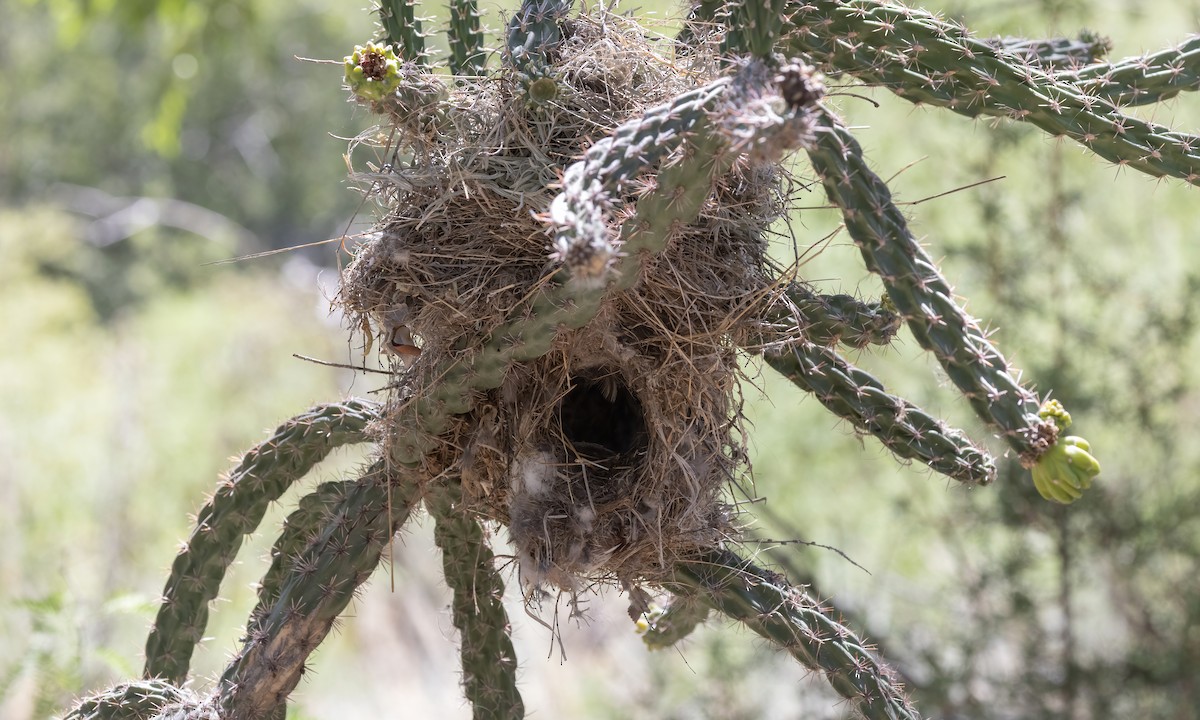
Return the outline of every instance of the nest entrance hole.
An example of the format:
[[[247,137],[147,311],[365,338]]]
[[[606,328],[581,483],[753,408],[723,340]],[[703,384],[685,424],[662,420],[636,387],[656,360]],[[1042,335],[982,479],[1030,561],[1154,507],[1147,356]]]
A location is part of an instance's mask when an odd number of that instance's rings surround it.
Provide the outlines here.
[[[626,456],[647,446],[646,423],[641,403],[617,373],[588,372],[571,377],[571,388],[559,403],[562,434],[581,458],[595,462],[603,462],[619,456]]]

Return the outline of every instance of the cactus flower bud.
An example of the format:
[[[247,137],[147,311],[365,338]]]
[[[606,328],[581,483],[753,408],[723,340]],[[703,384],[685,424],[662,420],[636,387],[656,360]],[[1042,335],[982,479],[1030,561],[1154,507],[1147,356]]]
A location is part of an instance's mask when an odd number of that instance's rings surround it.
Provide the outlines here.
[[[395,91],[401,85],[400,62],[391,46],[369,42],[364,46],[355,46],[354,52],[345,58],[345,80],[353,93],[364,100],[377,101],[382,99]]]
[[[1069,428],[1072,423],[1071,415],[1058,400],[1047,400],[1041,407],[1038,413],[1039,418],[1052,421],[1060,432]]]
[[[1057,503],[1068,504],[1081,497],[1084,490],[1090,488],[1093,480],[1100,472],[1100,464],[1090,452],[1090,445],[1085,439],[1075,436],[1068,436],[1063,438],[1041,457],[1033,468],[1032,473],[1035,486],[1043,498]]]

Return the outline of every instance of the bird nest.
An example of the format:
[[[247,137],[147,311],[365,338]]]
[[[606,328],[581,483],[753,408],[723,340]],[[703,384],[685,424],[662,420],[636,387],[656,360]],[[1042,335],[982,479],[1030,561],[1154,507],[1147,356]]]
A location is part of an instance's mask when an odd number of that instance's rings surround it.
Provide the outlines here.
[[[661,579],[677,559],[735,535],[731,486],[745,470],[737,348],[755,344],[763,331],[758,320],[778,295],[778,274],[768,260],[765,229],[783,212],[782,171],[773,163],[744,157],[718,180],[694,223],[675,228],[663,253],[645,258],[635,283],[607,292],[596,316],[579,329],[558,328],[550,353],[507,366],[498,388],[472,392],[470,411],[453,416],[428,442],[421,470],[426,482],[461,481],[467,511],[507,526],[525,585],[575,590],[591,582],[616,581],[627,587]],[[359,140],[381,148],[378,164],[358,177],[384,211],[343,275],[339,301],[365,334],[388,350],[395,375],[390,402],[379,431],[385,447],[412,443],[411,405],[457,360],[468,358],[556,278],[546,216],[564,169],[614,127],[713,78],[713,71],[667,58],[633,21],[596,9],[563,23],[563,39],[548,71],[556,84],[550,99],[534,99],[530,75],[512,71],[450,85],[449,78],[405,64],[406,79],[385,125]],[[646,169],[608,207],[614,235],[655,185],[654,169]]]

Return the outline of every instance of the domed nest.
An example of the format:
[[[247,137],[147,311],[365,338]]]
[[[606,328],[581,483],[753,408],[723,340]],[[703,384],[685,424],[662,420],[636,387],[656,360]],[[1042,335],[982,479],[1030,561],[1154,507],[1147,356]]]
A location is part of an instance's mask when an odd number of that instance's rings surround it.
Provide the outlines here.
[[[732,495],[725,492],[746,468],[741,432],[738,349],[759,343],[767,310],[779,298],[779,272],[767,258],[766,229],[782,212],[785,175],[771,160],[742,157],[714,185],[697,221],[674,229],[663,253],[645,258],[634,283],[607,293],[596,316],[578,330],[560,326],[548,354],[507,366],[497,388],[472,392],[469,412],[457,414],[423,439],[422,475],[429,483],[461,481],[469,511],[507,526],[526,587],[550,586],[573,592],[590,583],[615,581],[629,587],[663,578],[676,559],[735,535]],[[563,39],[544,74],[555,82],[551,93],[531,93],[531,75],[509,70],[483,79],[456,80],[405,64],[405,81],[387,112],[388,124],[361,141],[382,147],[379,167],[359,177],[384,213],[344,274],[340,302],[365,333],[389,352],[395,376],[386,419],[379,431],[386,446],[412,445],[413,399],[438,383],[456,360],[468,358],[530,306],[531,298],[557,281],[547,210],[566,167],[619,124],[716,77],[716,71],[664,56],[670,45],[647,37],[634,22],[598,9],[562,22]],[[649,167],[608,208],[613,237],[657,184]]]

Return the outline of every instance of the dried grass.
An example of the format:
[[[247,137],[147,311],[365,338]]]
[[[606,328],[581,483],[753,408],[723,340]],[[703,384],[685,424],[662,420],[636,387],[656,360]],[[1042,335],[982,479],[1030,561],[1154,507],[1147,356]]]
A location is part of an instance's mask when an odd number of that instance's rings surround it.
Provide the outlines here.
[[[659,580],[680,555],[715,546],[735,533],[728,486],[745,470],[736,349],[755,343],[779,276],[766,257],[765,229],[782,212],[781,173],[775,166],[744,161],[717,183],[698,221],[677,231],[662,254],[647,261],[636,285],[608,295],[598,315],[582,329],[560,331],[550,354],[509,368],[500,389],[475,394],[472,412],[456,417],[438,437],[438,449],[426,459],[425,474],[432,481],[450,474],[460,476],[472,511],[508,526],[525,584],[575,591],[591,582],[618,581],[626,587]],[[407,400],[438,379],[437,369],[477,348],[529,300],[557,269],[549,259],[547,224],[535,214],[548,208],[563,168],[618,124],[711,78],[706,71],[674,63],[629,19],[596,9],[570,21],[555,72],[560,88],[554,102],[529,107],[514,72],[447,88],[432,74],[417,78],[425,90],[382,131],[388,166],[360,178],[386,210],[370,239],[359,246],[343,278],[340,301],[351,315],[399,354],[384,441],[401,441]],[[616,223],[634,212],[638,196],[654,186],[649,172],[628,186],[612,211]]]

